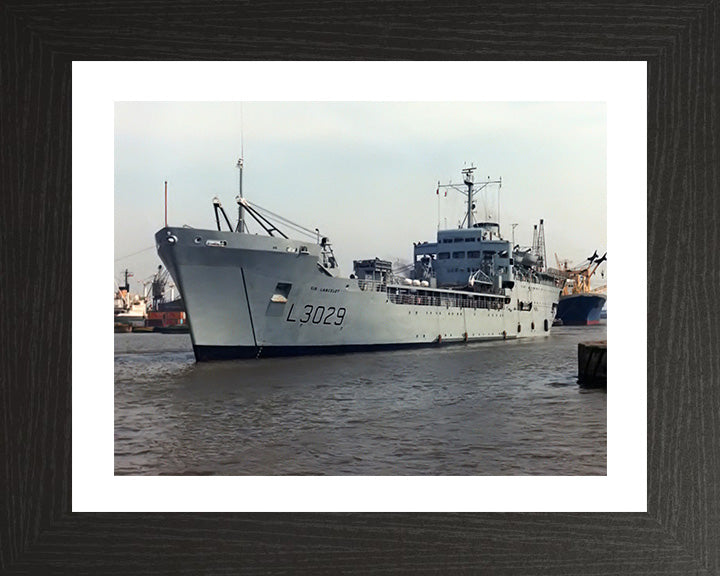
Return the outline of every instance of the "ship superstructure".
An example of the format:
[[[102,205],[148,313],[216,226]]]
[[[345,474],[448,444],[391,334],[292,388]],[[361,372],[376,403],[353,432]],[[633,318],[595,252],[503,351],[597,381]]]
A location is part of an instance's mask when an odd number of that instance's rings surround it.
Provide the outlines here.
[[[475,187],[472,168],[463,170],[467,211],[460,228],[438,231],[436,242],[415,244],[411,274],[404,277],[393,271],[391,263],[378,259],[354,260],[354,274],[342,277],[329,239],[248,202],[238,194],[238,224],[233,227],[218,198],[213,201],[217,230],[203,230],[186,227],[165,227],[155,234],[158,253],[181,292],[190,324],[194,351],[197,361],[227,358],[256,358],[268,356],[358,351],[541,336],[549,334],[555,314],[559,290],[554,277],[544,272],[544,264],[536,253],[522,252],[501,236],[499,224],[486,218],[479,222],[475,216]],[[273,221],[278,221],[310,236],[310,240],[290,239]],[[268,235],[245,233],[250,218]]]

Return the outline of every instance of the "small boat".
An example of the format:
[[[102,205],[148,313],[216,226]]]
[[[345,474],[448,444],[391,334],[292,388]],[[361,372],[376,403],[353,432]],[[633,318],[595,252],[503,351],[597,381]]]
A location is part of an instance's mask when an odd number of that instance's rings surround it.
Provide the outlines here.
[[[152,326],[133,326],[132,328],[132,332],[135,333],[151,333],[157,330],[156,329],[156,328]]]
[[[190,329],[188,324],[176,324],[162,327],[157,327],[154,329],[156,333],[157,332],[165,334],[181,334],[189,333]]]

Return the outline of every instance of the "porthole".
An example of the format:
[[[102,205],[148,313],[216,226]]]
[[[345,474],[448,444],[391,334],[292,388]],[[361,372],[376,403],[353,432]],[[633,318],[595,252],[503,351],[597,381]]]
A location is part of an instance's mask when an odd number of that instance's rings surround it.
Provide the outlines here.
[[[198,236],[194,238],[194,243],[199,244],[202,242],[202,238],[199,236]]]

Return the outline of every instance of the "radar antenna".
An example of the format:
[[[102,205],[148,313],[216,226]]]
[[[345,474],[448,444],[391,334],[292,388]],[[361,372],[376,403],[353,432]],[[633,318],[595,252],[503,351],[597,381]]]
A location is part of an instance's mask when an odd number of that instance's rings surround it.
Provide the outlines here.
[[[492,184],[496,184],[499,186],[498,191],[498,224],[499,222],[499,190],[502,184],[502,179],[494,180],[488,180],[478,184],[474,183],[474,177],[475,165],[470,166],[462,169],[463,181],[467,189],[463,189],[456,185],[452,184],[438,185],[438,195],[440,188],[450,188],[455,190],[466,196],[467,207],[466,214],[460,227],[474,228],[474,214],[475,204],[474,200],[475,196],[478,192],[482,191]],[[489,218],[488,213],[485,218]]]

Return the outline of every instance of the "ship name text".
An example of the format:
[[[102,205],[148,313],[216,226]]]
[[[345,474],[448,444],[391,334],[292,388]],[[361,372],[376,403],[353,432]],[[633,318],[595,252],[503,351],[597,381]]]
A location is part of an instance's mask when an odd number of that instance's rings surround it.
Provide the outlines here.
[[[310,286],[310,290],[315,291],[327,293],[339,293],[341,289],[333,288],[319,288],[316,286]]]

